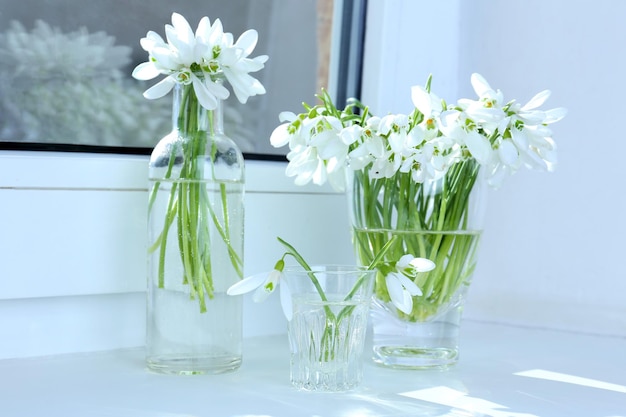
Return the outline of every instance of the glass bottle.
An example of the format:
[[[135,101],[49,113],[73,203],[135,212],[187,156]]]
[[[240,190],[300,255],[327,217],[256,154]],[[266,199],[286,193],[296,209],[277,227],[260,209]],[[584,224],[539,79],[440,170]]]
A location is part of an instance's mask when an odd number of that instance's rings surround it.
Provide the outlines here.
[[[192,85],[177,84],[174,90],[172,131],[157,144],[151,156],[149,166],[148,262],[146,357],[148,368],[161,373],[186,374],[220,373],[237,370],[242,362],[242,300],[240,296],[227,296],[226,289],[243,277],[244,215],[244,162],[242,154],[235,143],[223,133],[223,102],[218,102],[216,109],[208,110],[200,105]]]

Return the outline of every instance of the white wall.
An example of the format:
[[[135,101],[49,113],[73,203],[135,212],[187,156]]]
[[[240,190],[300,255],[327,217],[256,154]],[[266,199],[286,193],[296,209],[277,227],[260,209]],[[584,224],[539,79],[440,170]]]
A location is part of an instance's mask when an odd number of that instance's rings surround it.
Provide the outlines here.
[[[434,75],[433,89],[450,102],[473,95],[469,81],[471,72],[479,72],[495,87],[503,91],[506,99],[527,100],[544,88],[553,91],[546,107],[567,107],[569,112],[564,120],[553,126],[554,137],[559,147],[559,165],[555,173],[520,172],[497,191],[491,192],[481,255],[470,294],[466,317],[485,320],[626,336],[626,270],[623,265],[626,201],[621,162],[626,149],[622,126],[621,101],[625,96],[626,2],[618,0],[529,0],[522,2],[449,0],[438,2],[419,0],[369,0],[370,14],[366,52],[364,100],[379,112],[407,111],[410,107],[409,86],[423,83],[430,72]]]
[[[143,346],[145,331],[147,157],[26,152],[0,152],[0,358],[31,356]],[[284,174],[285,163],[246,161],[245,273],[249,275],[271,270],[283,251],[275,237],[280,236],[293,244],[313,263],[344,263],[352,259],[346,197],[322,186],[297,187]],[[247,295],[244,304],[244,336],[251,336],[286,332],[286,325],[277,296],[255,305]]]

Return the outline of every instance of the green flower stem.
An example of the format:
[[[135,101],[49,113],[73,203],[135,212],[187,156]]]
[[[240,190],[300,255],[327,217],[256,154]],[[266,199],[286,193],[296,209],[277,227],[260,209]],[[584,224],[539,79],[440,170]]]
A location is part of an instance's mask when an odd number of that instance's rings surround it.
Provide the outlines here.
[[[176,123],[181,140],[173,143],[164,180],[172,180],[161,233],[148,248],[150,254],[158,249],[158,288],[165,288],[165,278],[166,248],[170,228],[176,223],[179,254],[183,269],[182,283],[189,286],[190,299],[198,299],[200,312],[207,312],[207,299],[214,298],[214,289],[210,248],[211,240],[211,227],[215,228],[226,247],[234,270],[239,277],[243,277],[243,261],[231,244],[226,185],[221,182],[219,195],[221,199],[219,207],[221,218],[214,210],[204,183],[208,173],[204,172],[205,158],[199,158],[206,153],[208,132],[214,132],[213,113],[201,107],[190,84],[182,87]],[[148,207],[151,212],[163,180],[155,182],[150,194]],[[214,161],[217,149],[214,143],[210,148],[206,160]],[[174,167],[182,158],[182,165],[178,173],[174,173]],[[209,178],[215,177],[211,171]]]
[[[318,280],[314,273],[309,265],[296,249],[290,244],[281,238],[277,237],[278,241],[288,249],[287,254],[291,255],[304,269],[311,280],[317,291],[322,301],[327,302],[328,300],[325,293]],[[326,305],[325,308],[328,314],[335,316],[330,309]]]
[[[368,266],[367,269],[369,271],[375,270],[379,264],[383,262],[388,250],[394,245],[397,238],[395,236],[388,240],[385,244],[381,249],[376,255],[376,256]],[[350,300],[355,294],[358,290],[366,276],[364,273],[357,281],[354,286],[344,299],[344,301]],[[339,324],[343,318],[349,316],[353,310],[354,310],[355,306],[345,306],[336,317]]]
[[[398,237],[397,242],[388,249],[386,260],[397,261],[405,253],[430,259],[437,265],[433,271],[419,274],[415,281],[422,290],[423,296],[414,297],[413,310],[409,315],[399,312],[400,316],[411,321],[424,321],[433,315],[456,294],[472,273],[475,263],[479,236],[479,231],[468,230],[469,198],[477,180],[479,167],[475,160],[469,159],[452,166],[437,189],[429,189],[428,185],[414,182],[409,173],[398,173],[390,178],[373,179],[368,176],[367,170],[355,172],[352,192],[355,227],[354,240],[357,255],[363,265],[368,265],[392,237]],[[379,273],[376,282],[376,297],[385,302],[390,301],[383,274]]]

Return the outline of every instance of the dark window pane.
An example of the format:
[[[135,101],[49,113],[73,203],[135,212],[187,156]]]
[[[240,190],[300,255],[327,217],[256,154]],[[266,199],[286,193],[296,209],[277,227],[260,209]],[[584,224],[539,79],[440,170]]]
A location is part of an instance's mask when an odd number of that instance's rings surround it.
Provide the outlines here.
[[[267,94],[250,98],[247,104],[241,106],[232,93],[226,107],[225,124],[226,131],[246,153],[273,154],[285,153],[285,149],[275,150],[269,143],[269,135],[278,122],[279,111],[298,110],[302,100],[311,100],[321,86],[326,86],[333,0],[189,0],[173,9],[170,2],[159,0],[149,2],[137,0],[92,0],[85,2],[74,0],[0,0],[0,134],[0,142],[80,144],[113,147],[151,148],[171,127],[171,95],[155,101],[142,98],[142,92],[161,78],[142,83],[131,77],[132,68],[147,59],[147,53],[140,48],[139,41],[151,29],[165,37],[164,24],[169,23],[173,11],[182,13],[194,29],[202,16],[221,20],[225,30],[237,37],[247,29],[254,28],[259,32],[259,42],[252,56],[270,55],[265,69],[254,74],[265,86]]]

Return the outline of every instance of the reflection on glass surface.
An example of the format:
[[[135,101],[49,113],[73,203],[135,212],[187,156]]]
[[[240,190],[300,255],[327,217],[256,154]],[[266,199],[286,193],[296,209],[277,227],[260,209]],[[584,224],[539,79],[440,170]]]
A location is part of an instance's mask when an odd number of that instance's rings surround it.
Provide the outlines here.
[[[164,0],[149,2],[138,0],[91,0],[88,8],[77,0],[20,0],[0,0],[0,142],[58,143],[109,146],[151,147],[171,129],[171,95],[155,101],[143,99],[142,92],[150,85],[133,80],[130,75],[134,66],[147,59],[147,53],[140,48],[139,41],[151,29],[164,36],[164,25],[169,22],[173,11],[182,13],[194,28],[202,16],[221,20],[225,30],[237,37],[250,27],[259,31],[259,41],[254,53],[270,55],[265,70],[256,74],[267,90],[266,95],[252,97],[244,107],[233,97],[226,102],[225,129],[245,153],[282,154],[285,149],[274,149],[269,143],[269,135],[278,122],[278,114],[283,110],[300,106],[301,97],[312,97],[321,86],[327,86],[332,0],[228,0],[190,0],[174,8]]]

